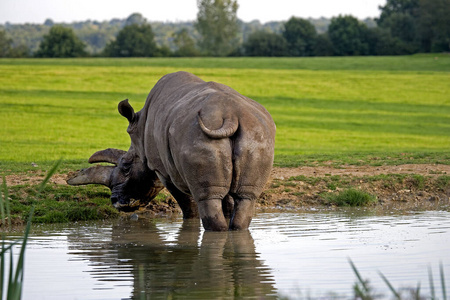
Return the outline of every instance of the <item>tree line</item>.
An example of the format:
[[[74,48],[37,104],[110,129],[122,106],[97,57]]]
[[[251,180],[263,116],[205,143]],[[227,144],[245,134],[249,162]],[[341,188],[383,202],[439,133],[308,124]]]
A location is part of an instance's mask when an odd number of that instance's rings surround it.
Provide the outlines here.
[[[374,20],[367,19],[363,22],[350,15],[340,15],[330,19],[307,19],[292,17],[285,22],[270,22],[262,25],[259,21],[245,23],[237,18],[238,0],[197,0],[198,12],[196,22],[172,23],[149,22],[139,13],[132,14],[125,20],[116,19],[106,22],[89,21],[70,24],[55,24],[49,19],[42,25],[8,25],[0,26],[0,57],[73,57],[94,56],[117,57],[157,57],[176,56],[181,57],[204,56],[316,56],[371,55],[399,55],[423,52],[441,52],[450,51],[450,0],[388,0],[385,6],[380,6],[380,16]]]

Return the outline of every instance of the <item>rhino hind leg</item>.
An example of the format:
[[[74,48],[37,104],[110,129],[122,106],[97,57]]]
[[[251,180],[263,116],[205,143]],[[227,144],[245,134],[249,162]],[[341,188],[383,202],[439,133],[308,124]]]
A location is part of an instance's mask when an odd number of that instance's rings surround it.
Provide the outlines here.
[[[252,219],[256,200],[249,198],[239,198],[235,200],[234,209],[232,217],[230,221],[230,225],[229,226],[230,230],[243,230],[248,229]]]
[[[199,213],[204,229],[210,231],[228,231],[228,223],[224,215],[222,208],[222,199],[205,199],[198,202]]]

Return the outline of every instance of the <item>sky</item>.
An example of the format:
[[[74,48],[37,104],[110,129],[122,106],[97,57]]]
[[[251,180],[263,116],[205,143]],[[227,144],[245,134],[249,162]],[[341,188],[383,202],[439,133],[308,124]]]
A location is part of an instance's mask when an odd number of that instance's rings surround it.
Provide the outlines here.
[[[14,24],[23,23],[42,23],[48,18],[56,22],[63,22],[70,23],[76,21],[84,21],[89,20],[103,21],[115,18],[123,19],[136,12],[140,13],[149,21],[192,21],[196,19],[197,11],[197,0],[0,0],[0,25],[9,22]],[[330,18],[340,15],[351,15],[360,19],[368,17],[376,17],[380,14],[378,6],[385,5],[386,0],[238,0],[239,7],[238,12],[238,18],[247,22],[254,20],[259,20],[264,23],[270,21],[286,21],[292,16],[306,18],[310,17],[314,18],[325,17]]]

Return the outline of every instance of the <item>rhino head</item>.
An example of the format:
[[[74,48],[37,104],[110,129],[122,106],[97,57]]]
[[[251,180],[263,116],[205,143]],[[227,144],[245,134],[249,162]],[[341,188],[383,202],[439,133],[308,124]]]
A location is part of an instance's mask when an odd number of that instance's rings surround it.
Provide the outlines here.
[[[138,127],[139,113],[135,113],[127,99],[119,103],[118,109],[120,114],[128,119],[130,124],[127,130],[130,136],[132,142],[128,151],[109,148],[95,153],[89,158],[89,163],[110,163],[112,166],[99,165],[78,171],[77,173],[71,175],[67,182],[71,185],[100,184],[107,186],[111,189],[111,202],[118,210],[127,211],[132,211],[150,202],[164,187],[154,171],[150,170],[147,165],[141,142],[139,126]],[[139,205],[136,205],[137,201],[132,200],[139,200]]]
[[[148,203],[156,196],[163,187],[156,174],[147,167],[146,163],[142,161],[131,147],[128,152],[121,150],[109,148],[95,153],[89,158],[89,163],[108,163],[113,164],[110,166],[98,165],[85,169],[81,170],[69,175],[68,184],[73,185],[101,184],[111,188],[111,201],[114,207],[122,211],[132,211],[138,209],[139,207]],[[139,200],[139,206],[136,201],[131,200]]]

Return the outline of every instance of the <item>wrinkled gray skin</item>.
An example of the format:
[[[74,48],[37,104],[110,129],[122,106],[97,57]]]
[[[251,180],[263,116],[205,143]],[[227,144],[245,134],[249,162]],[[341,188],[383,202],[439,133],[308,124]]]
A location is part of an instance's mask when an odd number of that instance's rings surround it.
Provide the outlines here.
[[[119,103],[119,113],[128,119],[129,125],[127,131],[131,138],[131,146],[127,152],[115,149],[107,149],[96,153],[90,158],[90,162],[110,162],[116,166],[98,166],[83,170],[67,181],[70,185],[98,183],[109,186],[112,192],[111,199],[114,206],[120,209],[126,209],[132,199],[140,199],[147,202],[154,198],[162,187],[161,183],[169,190],[182,209],[184,218],[200,217],[205,229],[217,231],[247,229],[251,221],[255,203],[269,177],[273,162],[274,150],[275,125],[270,115],[264,107],[227,86],[217,83],[204,81],[192,74],[185,72],[179,72],[166,75],[160,79],[151,91],[142,110],[136,113],[126,99]]]

